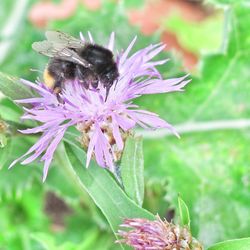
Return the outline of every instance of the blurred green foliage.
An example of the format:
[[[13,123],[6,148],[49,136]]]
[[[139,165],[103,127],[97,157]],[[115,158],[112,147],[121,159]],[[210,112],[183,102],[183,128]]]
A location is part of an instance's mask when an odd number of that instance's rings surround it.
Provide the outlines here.
[[[215,51],[220,47],[223,34],[222,35],[223,23],[223,16],[219,13],[200,22],[201,23],[193,22],[186,22],[180,14],[174,13],[166,20],[166,28],[171,31],[178,35],[178,39],[180,43],[185,45],[188,50],[198,54],[210,51]],[[192,37],[189,36],[192,34]]]
[[[190,208],[191,227],[195,237],[204,242],[206,246],[222,240],[249,236],[250,228],[249,205],[250,195],[250,162],[249,129],[241,130],[223,130],[216,131],[200,131],[184,134],[180,141],[171,136],[153,139],[145,138],[144,145],[146,188],[144,206],[153,213],[158,213],[162,216],[168,216],[170,212],[178,210],[178,192]],[[7,169],[11,161],[24,153],[37,138],[24,136],[15,131],[15,136],[8,138],[8,145],[0,150],[0,250],[61,249],[65,250],[76,249],[82,250],[99,249],[119,249],[113,243],[115,239],[105,219],[86,193],[82,195],[75,184],[71,182],[56,158],[45,184],[41,183],[42,164],[32,164],[25,166],[18,164],[11,170]],[[216,17],[208,23],[196,28],[179,18],[162,21],[180,35],[182,43],[192,51],[200,52],[202,48],[217,51],[203,56],[200,61],[200,69],[197,75],[191,75],[192,81],[187,87],[185,93],[141,97],[137,102],[144,108],[156,112],[173,124],[189,124],[189,122],[205,122],[222,120],[226,123],[238,119],[247,119],[250,114],[249,89],[250,41],[249,32],[250,16],[249,6],[246,1],[209,0],[214,4],[218,3],[223,17]],[[138,27],[130,26],[126,16],[127,8],[140,8],[144,4],[144,0],[122,1],[118,4],[110,1],[103,1],[101,10],[91,11],[80,4],[74,15],[65,20],[49,22],[46,29],[58,29],[77,36],[79,32],[91,31],[96,41],[107,41],[111,31],[116,31],[116,49],[125,48],[136,34],[139,38],[135,50],[151,43],[159,42],[160,37],[158,32],[148,38],[141,34]],[[30,71],[31,67],[42,71],[47,59],[30,50],[32,42],[43,39],[45,29],[37,29],[27,19],[28,13],[35,1],[27,1],[23,8],[19,10],[21,19],[14,28],[13,36],[7,38],[0,31],[0,46],[9,42],[9,49],[1,64],[1,71],[16,76],[35,81],[39,73]],[[52,191],[65,202],[72,212],[63,218],[63,227],[60,231],[54,228],[53,218],[45,212],[47,191]],[[14,131],[16,127],[33,125],[20,121],[21,109],[4,97],[0,102],[0,116],[6,121]],[[6,22],[16,5],[15,1],[1,0],[0,17],[1,31],[10,23]],[[159,68],[165,77],[182,75],[180,61],[174,59],[168,65]],[[174,58],[170,53],[164,53],[160,56]],[[224,27],[222,32],[222,20]]]
[[[207,245],[225,239],[240,237],[245,237],[249,235],[250,216],[248,215],[249,207],[250,189],[249,180],[250,176],[249,155],[249,130],[231,130],[211,131],[185,134],[180,141],[170,138],[161,138],[145,142],[145,160],[150,176],[158,175],[159,180],[164,174],[168,180],[166,199],[171,204],[179,192],[188,204],[191,211],[191,225],[198,238]],[[194,78],[187,88],[186,93],[182,95],[177,94],[159,97],[144,97],[140,100],[140,104],[150,108],[177,123],[183,123],[188,125],[188,122],[213,121],[223,120],[224,125],[235,119],[248,118],[250,110],[249,102],[250,98],[248,81],[250,76],[248,68],[250,64],[249,33],[247,27],[250,21],[249,8],[245,8],[239,3],[225,10],[224,38],[222,42],[222,49],[215,54],[204,56],[201,64],[200,77]]]

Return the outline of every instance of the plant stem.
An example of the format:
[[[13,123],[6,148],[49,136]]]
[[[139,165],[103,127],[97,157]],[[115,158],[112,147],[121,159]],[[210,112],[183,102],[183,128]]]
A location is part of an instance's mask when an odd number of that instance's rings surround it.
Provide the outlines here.
[[[1,50],[0,59],[0,64],[2,64],[3,63],[11,48],[14,41],[14,38],[15,32],[18,32],[20,25],[20,23],[27,8],[28,4],[30,0],[17,0],[19,1],[15,1],[15,4],[7,20],[5,25],[2,30],[0,34],[2,41],[0,44],[0,52]]]
[[[237,120],[222,120],[203,122],[194,122],[186,123],[175,126],[176,131],[181,135],[183,134],[194,133],[202,132],[207,131],[228,130],[240,130],[248,128],[250,128],[250,120],[248,119],[241,119]],[[165,137],[171,135],[172,135],[172,133],[166,129],[160,129],[155,131],[151,131],[137,130],[138,134],[142,135],[145,139],[153,139]]]

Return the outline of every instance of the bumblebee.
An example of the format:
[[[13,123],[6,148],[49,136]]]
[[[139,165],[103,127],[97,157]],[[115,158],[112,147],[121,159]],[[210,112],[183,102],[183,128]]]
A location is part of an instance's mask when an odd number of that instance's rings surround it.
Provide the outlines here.
[[[78,80],[87,89],[92,88],[97,90],[100,83],[106,90],[106,100],[110,89],[119,76],[117,64],[115,63],[113,53],[108,49],[96,44],[86,43],[69,35],[59,31],[47,31],[45,34],[47,40],[33,43],[32,48],[40,54],[50,57],[48,64],[44,72],[44,79],[45,85],[54,90],[55,93],[59,93],[65,84],[67,84],[68,80]]]

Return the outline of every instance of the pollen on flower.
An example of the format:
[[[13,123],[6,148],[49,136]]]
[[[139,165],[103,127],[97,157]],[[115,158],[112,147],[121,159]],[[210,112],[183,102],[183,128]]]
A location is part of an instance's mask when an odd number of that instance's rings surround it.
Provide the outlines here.
[[[76,127],[78,131],[82,132],[81,133],[81,136],[79,137],[79,141],[83,148],[86,149],[87,149],[89,144],[91,135],[93,132],[91,128],[93,123],[90,121],[85,123],[83,122],[78,123]]]
[[[113,133],[112,121],[112,117],[110,115],[107,119],[100,124],[100,129],[103,134],[111,147],[110,149],[110,153],[113,154],[113,158],[114,162],[116,162],[120,160],[122,155],[123,150],[119,149],[116,143],[116,141],[115,137]],[[85,150],[87,150],[89,146],[91,136],[93,135],[95,129],[94,124],[92,121],[88,121],[90,122],[82,123],[82,122],[77,124],[76,129],[81,132],[81,136],[78,139],[80,143]],[[124,145],[129,135],[133,136],[132,135],[132,131],[128,130],[129,131],[125,131],[121,128],[119,128],[119,133],[121,134],[121,138]],[[92,159],[95,159],[95,155],[96,154],[92,153]]]
[[[132,247],[136,250],[202,250],[203,248],[201,244],[197,240],[192,237],[190,230],[186,227],[181,227],[172,223],[167,222],[166,220],[162,221],[157,215],[156,220],[152,221],[145,219],[138,218],[130,219],[125,219],[123,224],[119,227],[124,228],[124,230],[118,230],[118,235],[121,239],[115,242],[118,243],[123,243],[128,245]]]

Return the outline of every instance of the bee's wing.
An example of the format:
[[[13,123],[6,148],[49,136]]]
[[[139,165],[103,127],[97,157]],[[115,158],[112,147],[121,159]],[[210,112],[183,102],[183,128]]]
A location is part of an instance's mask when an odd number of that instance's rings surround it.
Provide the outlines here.
[[[76,52],[66,47],[67,45],[65,47],[65,43],[56,43],[49,41],[45,40],[45,41],[38,42],[34,42],[32,45],[32,48],[39,53],[49,57],[59,58],[63,60],[69,61],[78,64],[85,66],[83,67],[91,68],[92,66],[92,64],[91,64],[84,59],[79,56]]]
[[[55,44],[61,44],[65,46],[65,47],[76,48],[81,48],[86,45],[85,44],[85,43],[81,41],[81,40],[67,34],[59,31],[46,31],[45,35],[48,41],[49,41]]]

